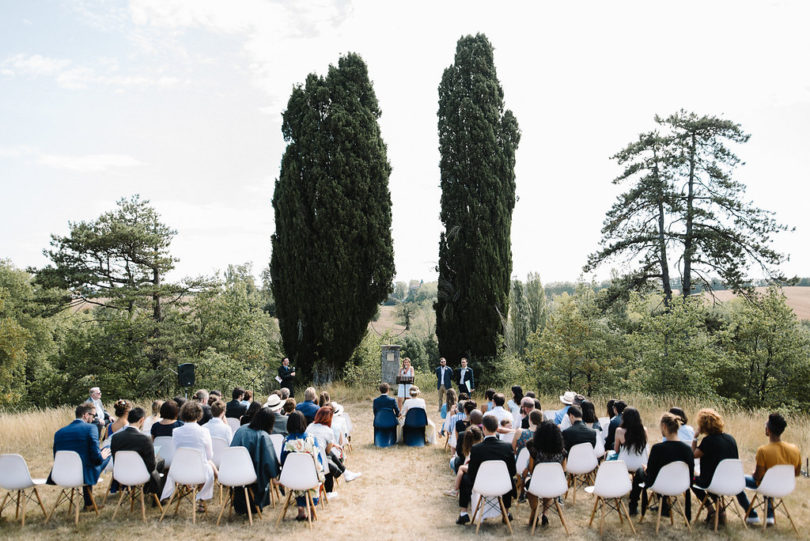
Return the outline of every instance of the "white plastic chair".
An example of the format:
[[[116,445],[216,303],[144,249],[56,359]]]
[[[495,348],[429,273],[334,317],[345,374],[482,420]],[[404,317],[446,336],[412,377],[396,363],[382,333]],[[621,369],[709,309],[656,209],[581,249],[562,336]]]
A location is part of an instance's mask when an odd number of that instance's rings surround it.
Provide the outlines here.
[[[506,463],[501,460],[489,460],[481,463],[476,476],[472,492],[480,496],[474,510],[471,521],[475,524],[478,515],[478,522],[476,526],[476,533],[478,533],[483,520],[485,500],[497,498],[503,519],[506,523],[511,535],[513,531],[502,497],[506,493],[512,491],[512,481]],[[480,515],[477,514],[480,509]]]
[[[307,453],[300,453],[294,452],[287,455],[281,473],[279,483],[287,489],[287,497],[277,520],[276,527],[280,524],[286,514],[287,509],[293,496],[293,491],[305,491],[305,496],[307,508],[307,516],[310,529],[312,528],[312,519],[317,519],[315,507],[310,490],[318,490],[321,484],[317,473],[315,457]]]
[[[519,453],[516,459],[516,470],[518,475],[520,475],[528,468],[530,460],[530,455],[528,450],[525,446]]]
[[[135,498],[139,496],[140,500],[143,521],[146,522],[146,517],[144,497],[144,485],[150,481],[151,477],[140,455],[134,451],[118,451],[115,456],[115,460],[113,472],[113,477],[120,485],[119,489],[121,493],[113,515],[113,521],[125,497],[129,495],[131,512],[134,505]],[[152,494],[161,512],[163,512],[157,494]],[[128,491],[123,490],[128,487]]]
[[[719,516],[729,505],[733,505],[734,510],[741,519],[746,529],[746,522],[736,505],[735,496],[744,490],[745,484],[745,476],[741,459],[723,459],[717,466],[708,487],[694,486],[698,489],[706,492],[694,520],[697,521],[711,494],[717,496],[717,504],[715,515],[714,529],[716,532],[719,524]]]
[[[74,451],[57,451],[54,458],[54,464],[51,473],[51,478],[54,483],[62,488],[51,512],[46,519],[46,523],[52,518],[58,506],[63,503],[69,502],[69,511],[71,506],[75,506],[75,524],[78,525],[79,517],[79,503],[84,485],[84,475],[82,462],[79,454]],[[98,509],[91,491],[90,497],[94,510],[98,516]],[[74,493],[76,498],[74,504]]]
[[[233,508],[234,490],[239,487],[243,488],[250,525],[253,525],[252,512],[250,502],[253,495],[252,485],[257,482],[257,477],[250,454],[246,448],[241,446],[226,447],[222,456],[219,471],[219,482],[224,486],[229,488],[228,496],[223,505],[217,520],[218,526],[226,506],[230,507],[229,519]],[[261,509],[256,506],[256,511],[261,519]]]
[[[175,446],[171,436],[160,436],[155,438],[154,443],[155,448],[160,447],[158,455],[164,460],[164,467],[169,468],[172,464],[175,453]]]
[[[610,417],[601,417],[597,419],[599,423],[602,428],[602,432],[606,434],[608,430],[610,421]]]
[[[228,424],[234,434],[241,426],[240,421],[241,420],[236,418],[230,417],[226,417],[227,424]]]
[[[628,494],[632,488],[626,465],[623,461],[604,461],[598,468],[594,486],[585,487],[586,492],[591,493],[597,496],[592,512],[588,526],[591,527],[598,506],[600,510],[600,536],[603,535],[604,519],[606,514],[605,509],[606,502],[609,508],[608,512],[612,509],[618,513],[621,522],[623,525],[623,516],[626,517],[634,536],[636,534],[634,526],[622,501],[622,497]]]
[[[579,444],[572,446],[569,452],[565,470],[568,475],[569,485],[573,490],[573,502],[576,503],[576,493],[579,486],[587,486],[591,481],[593,472],[598,467],[598,462],[594,452],[594,448],[589,442],[584,442]]]
[[[0,507],[0,516],[8,503],[16,506],[15,519],[21,517],[21,526],[25,526],[26,502],[34,495],[46,519],[48,515],[43,504],[37,487],[45,484],[46,479],[32,479],[24,458],[18,454],[2,454],[0,458],[0,487],[8,491]],[[33,489],[31,493],[25,491]]]
[[[219,468],[225,450],[229,448],[229,442],[223,438],[217,437],[212,437],[212,448],[213,452],[212,461],[217,468]]]
[[[766,517],[767,499],[769,498],[773,499],[773,510],[774,514],[780,506],[789,520],[796,534],[800,535],[785,504],[783,498],[794,491],[796,484],[794,466],[782,464],[773,466],[766,471],[759,485],[755,490],[755,495],[745,515],[746,520],[751,511],[757,507],[762,506],[762,516]],[[763,529],[766,527],[766,520],[762,520]],[[761,497],[761,502],[757,505],[757,499]]]
[[[672,509],[677,508],[680,512],[691,534],[691,526],[677,497],[684,495],[689,489],[691,481],[689,474],[689,466],[684,462],[680,461],[676,461],[668,464],[661,468],[656,478],[654,483],[650,488],[654,495],[670,498]],[[656,534],[658,533],[662,514],[663,502],[659,502],[656,526]],[[674,526],[674,515],[671,509],[670,513],[670,523]],[[643,521],[643,516],[639,522]]]
[[[567,534],[570,534],[561,508],[557,499],[568,491],[568,486],[565,474],[562,465],[558,463],[538,463],[535,467],[532,476],[533,482],[530,483],[527,492],[535,496],[540,499],[532,526],[532,535],[534,534],[538,520],[541,514],[540,507],[543,504],[542,499],[552,499],[561,522]]]
[[[172,502],[176,501],[175,515],[177,515],[181,501],[190,497],[192,508],[192,522],[196,523],[197,506],[196,501],[198,486],[206,483],[208,471],[207,462],[203,454],[199,449],[180,447],[175,450],[173,461],[168,474],[171,478],[166,482],[173,482],[175,486],[170,499],[163,509],[160,521],[162,521]]]
[[[284,436],[280,434],[271,434],[270,437],[274,450],[276,454],[277,461],[280,463],[283,444],[284,440]]]

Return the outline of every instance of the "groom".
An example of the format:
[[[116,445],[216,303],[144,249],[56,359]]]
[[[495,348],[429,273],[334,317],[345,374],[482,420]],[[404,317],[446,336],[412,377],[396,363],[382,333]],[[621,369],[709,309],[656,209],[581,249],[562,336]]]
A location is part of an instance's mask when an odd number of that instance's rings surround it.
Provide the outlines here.
[[[474,389],[474,381],[472,368],[468,367],[466,357],[461,357],[461,367],[458,372],[458,380],[459,394],[465,393],[469,396],[471,396]]]

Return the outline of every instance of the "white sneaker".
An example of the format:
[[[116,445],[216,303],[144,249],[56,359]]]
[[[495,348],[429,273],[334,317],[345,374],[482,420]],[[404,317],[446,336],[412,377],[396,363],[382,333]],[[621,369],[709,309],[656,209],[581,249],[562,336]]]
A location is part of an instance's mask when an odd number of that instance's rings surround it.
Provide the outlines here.
[[[746,523],[749,525],[759,525],[760,523],[760,518],[757,516],[750,516],[746,519]]]
[[[775,525],[775,521],[774,517],[767,517],[766,520],[766,525],[771,526]]]
[[[361,476],[363,474],[360,472],[353,472],[349,470],[345,470],[344,473],[344,477],[347,483],[352,481]]]
[[[327,499],[330,500],[337,499],[338,497],[338,493],[336,492],[328,492],[327,494],[326,492]]]

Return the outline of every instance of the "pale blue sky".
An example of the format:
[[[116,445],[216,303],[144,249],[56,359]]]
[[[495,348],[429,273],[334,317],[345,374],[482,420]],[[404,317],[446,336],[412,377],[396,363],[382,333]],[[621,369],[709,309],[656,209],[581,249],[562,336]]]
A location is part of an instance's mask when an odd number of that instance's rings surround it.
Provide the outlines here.
[[[201,274],[251,260],[257,273],[269,260],[273,217],[270,202],[283,148],[279,119],[292,87],[314,71],[321,74],[345,52],[356,51],[366,60],[383,113],[381,125],[393,168],[390,184],[393,200],[395,256],[399,279],[433,278],[439,232],[439,179],[436,125],[437,87],[443,69],[452,62],[456,40],[463,34],[485,32],[491,40],[507,104],[517,115],[523,135],[517,158],[518,201],[512,226],[514,274],[539,271],[544,281],[576,279],[588,253],[596,248],[603,217],[618,191],[609,183],[618,170],[608,157],[651,126],[654,114],[668,115],[681,107],[738,121],[753,137],[737,151],[748,164],[738,172],[752,200],[798,230],[779,239],[777,247],[791,254],[788,274],[810,275],[808,194],[810,182],[810,34],[805,30],[810,13],[807,2],[508,2],[309,2],[132,0],[128,2],[0,0],[0,181],[3,195],[0,216],[0,255],[21,267],[43,265],[50,233],[66,234],[68,222],[94,218],[123,196],[138,193],[152,201],[166,223],[179,230],[171,249],[181,259],[174,277]]]

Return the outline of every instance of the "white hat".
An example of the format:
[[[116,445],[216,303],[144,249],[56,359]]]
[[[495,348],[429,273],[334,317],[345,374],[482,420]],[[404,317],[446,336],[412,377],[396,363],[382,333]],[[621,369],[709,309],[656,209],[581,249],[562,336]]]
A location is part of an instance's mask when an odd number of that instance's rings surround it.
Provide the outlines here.
[[[567,391],[564,393],[565,394],[560,396],[560,401],[565,404],[569,405],[573,405],[572,404],[577,395],[578,394],[572,391]]]
[[[282,409],[283,403],[280,397],[276,394],[271,394],[268,398],[264,405],[265,407],[269,407],[274,413]]]
[[[338,403],[334,402],[330,402],[334,412],[334,415],[338,415],[342,414],[344,410],[343,406]]]

